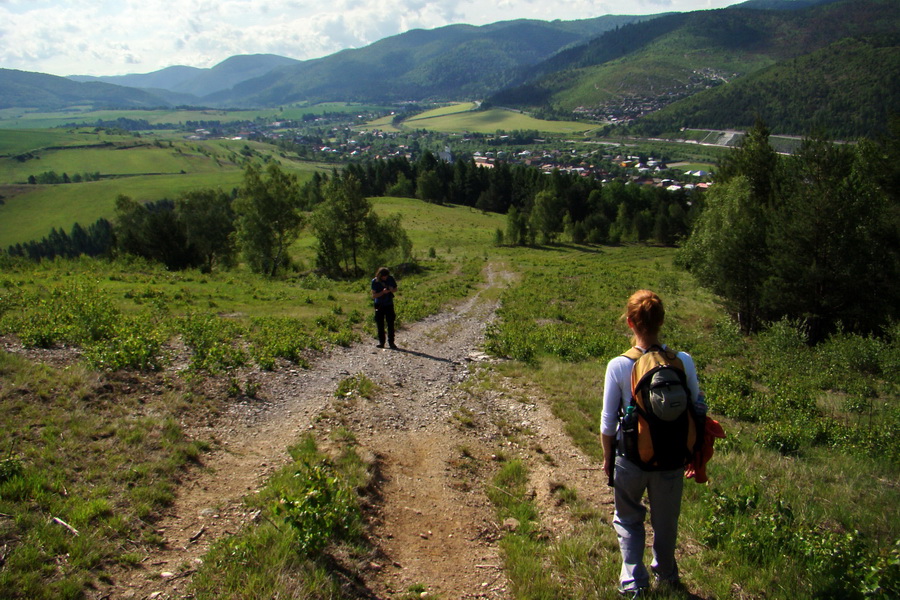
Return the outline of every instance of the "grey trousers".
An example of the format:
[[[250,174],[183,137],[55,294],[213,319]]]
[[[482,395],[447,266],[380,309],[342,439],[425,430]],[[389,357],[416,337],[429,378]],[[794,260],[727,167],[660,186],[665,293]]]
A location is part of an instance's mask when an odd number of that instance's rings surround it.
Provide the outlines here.
[[[618,538],[623,561],[620,577],[620,591],[649,587],[649,574],[643,562],[646,535],[644,521],[647,510],[641,501],[646,490],[650,506],[650,519],[653,530],[653,558],[651,568],[659,581],[677,582],[679,578],[675,554],[678,523],[683,489],[684,469],[652,472],[644,471],[623,457],[617,455],[615,463],[615,508],[614,525]]]

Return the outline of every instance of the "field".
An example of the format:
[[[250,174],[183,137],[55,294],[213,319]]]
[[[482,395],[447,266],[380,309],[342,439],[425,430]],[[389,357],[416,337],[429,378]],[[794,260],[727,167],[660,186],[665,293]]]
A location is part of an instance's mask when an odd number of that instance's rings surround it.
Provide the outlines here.
[[[471,111],[477,109],[477,104],[473,102],[466,102],[462,103],[457,103],[427,111],[408,119],[407,122],[412,122],[424,119],[428,119]]]
[[[69,231],[76,221],[85,227],[100,218],[112,218],[116,196],[123,194],[141,202],[176,198],[179,194],[196,189],[219,188],[228,191],[240,185],[246,160],[273,156],[272,146],[243,140],[186,141],[177,137],[138,137],[77,129],[27,131],[0,129],[0,248],[42,238],[54,227]],[[60,176],[64,173],[70,176],[99,173],[101,180],[62,184],[27,185],[29,177],[52,171]],[[317,170],[327,170],[312,163],[294,161],[278,157],[284,168],[304,180]]]
[[[127,110],[53,112],[47,113],[33,112],[22,109],[0,109],[0,129],[42,129],[59,127],[71,124],[93,125],[99,120],[115,120],[121,117],[132,119],[145,119],[152,125],[161,124],[176,124],[188,121],[219,121],[223,122],[252,121],[259,118],[272,120],[289,119],[299,119],[307,114],[322,114],[327,112],[344,113],[365,112],[371,110],[383,110],[382,107],[344,103],[325,103],[312,105],[294,105],[276,109],[254,110]]]
[[[475,132],[492,134],[499,130],[509,131],[516,130],[535,130],[546,133],[569,134],[584,133],[594,127],[583,123],[560,121],[547,121],[536,119],[519,112],[502,109],[491,109],[483,111],[477,111],[458,108],[454,106],[444,107],[423,113],[405,122],[407,127],[447,133]]]

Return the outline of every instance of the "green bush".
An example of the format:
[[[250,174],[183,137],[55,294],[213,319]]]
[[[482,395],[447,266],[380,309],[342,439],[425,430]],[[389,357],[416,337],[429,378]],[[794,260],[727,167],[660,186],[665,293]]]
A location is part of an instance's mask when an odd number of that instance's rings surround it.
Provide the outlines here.
[[[811,442],[812,434],[804,425],[791,420],[784,420],[764,423],[757,432],[756,440],[761,446],[778,452],[783,455],[794,455],[799,453],[802,448]]]
[[[123,369],[146,370],[158,370],[165,363],[161,348],[167,337],[150,319],[138,317],[124,318],[115,326],[113,337],[87,345],[84,349],[84,357],[88,365],[93,368],[112,371]]]
[[[756,486],[742,486],[732,491],[712,490],[709,515],[702,522],[702,541],[713,548],[735,551],[754,565],[766,568],[787,560],[795,568],[809,572],[809,596],[817,598],[850,599],[895,597],[900,587],[900,541],[889,551],[879,551],[876,541],[867,538],[857,531],[843,531],[802,519],[790,504],[781,498],[768,496]]]
[[[238,338],[244,330],[236,323],[211,314],[191,314],[182,319],[178,328],[185,344],[192,350],[191,369],[217,373],[246,364],[246,354],[238,345]]]
[[[325,461],[314,465],[306,465],[294,475],[299,484],[297,490],[289,494],[284,492],[274,510],[295,532],[300,550],[307,555],[317,555],[328,544],[334,541],[346,538],[357,531],[360,521],[359,510],[355,495],[335,474],[332,468]]]
[[[752,391],[752,373],[746,369],[732,368],[713,373],[705,377],[703,385],[707,402],[712,412],[736,419],[751,422],[755,422],[763,419],[767,408],[765,401]]]
[[[252,320],[250,337],[251,345],[250,353],[260,367],[266,370],[273,370],[276,358],[282,358],[305,367],[309,365],[303,360],[303,352],[309,349],[318,349],[322,346],[307,332],[304,324],[300,320],[289,318],[261,317]]]

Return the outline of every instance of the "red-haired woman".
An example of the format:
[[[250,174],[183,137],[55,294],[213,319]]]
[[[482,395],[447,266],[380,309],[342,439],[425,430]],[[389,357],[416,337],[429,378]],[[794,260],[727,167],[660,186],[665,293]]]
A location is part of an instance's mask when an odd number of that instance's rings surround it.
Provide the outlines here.
[[[620,422],[626,403],[631,399],[631,374],[634,361],[625,355],[610,359],[606,370],[601,424],[604,455],[603,470],[614,483],[615,509],[614,525],[618,538],[623,561],[619,581],[619,592],[628,597],[638,598],[650,588],[650,577],[643,561],[645,538],[643,495],[647,493],[650,506],[650,519],[653,530],[653,560],[650,566],[659,585],[680,586],[675,550],[685,468],[659,471],[646,471],[624,457]],[[659,336],[665,313],[661,298],[650,290],[639,290],[628,299],[624,317],[633,334],[632,345],[644,352],[656,346],[664,349]],[[677,356],[682,362],[695,411],[701,415],[706,412],[693,361],[688,354],[678,351]]]

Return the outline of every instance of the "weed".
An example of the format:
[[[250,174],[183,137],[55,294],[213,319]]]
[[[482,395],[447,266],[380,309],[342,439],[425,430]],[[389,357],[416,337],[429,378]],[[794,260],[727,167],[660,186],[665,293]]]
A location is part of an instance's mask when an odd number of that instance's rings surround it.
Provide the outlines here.
[[[462,427],[469,428],[473,428],[477,426],[474,418],[474,413],[469,409],[467,407],[461,406],[453,413],[453,417]]]
[[[528,471],[524,463],[517,459],[503,463],[486,491],[489,498],[494,505],[500,522],[509,522],[514,518],[516,527],[507,528],[500,543],[507,567],[507,572],[515,597],[532,598],[557,598],[563,596],[555,584],[551,575],[544,567],[547,545],[538,525],[539,514],[527,491]]]
[[[357,396],[365,398],[372,398],[377,388],[375,384],[363,372],[356,375],[346,378],[339,383],[335,392],[335,397],[346,397]]]
[[[246,356],[243,350],[237,346],[237,337],[243,333],[242,328],[233,322],[222,319],[210,314],[190,314],[182,319],[179,328],[183,341],[192,351],[190,367],[194,370],[201,370],[213,373],[219,373],[244,365],[246,361]]]
[[[358,521],[356,500],[350,489],[341,483],[326,462],[313,465],[306,465],[294,475],[299,481],[298,489],[292,494],[283,494],[274,510],[295,532],[299,549],[309,555],[316,555],[331,541],[349,535],[353,529],[353,523]]]
[[[247,500],[251,507],[259,508],[261,518],[258,523],[216,543],[207,555],[194,578],[191,591],[199,600],[226,597],[264,597],[349,598],[341,589],[341,576],[333,574],[327,566],[332,560],[323,556],[328,548],[342,542],[356,543],[362,524],[357,498],[353,491],[357,461],[348,458],[352,451],[348,449],[340,460],[332,461],[320,453],[313,436],[305,436],[287,450],[294,462],[274,475],[260,494]],[[354,546],[345,546],[339,551],[355,559]]]

